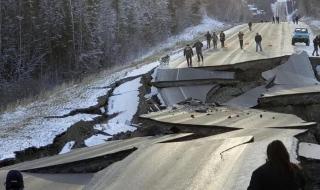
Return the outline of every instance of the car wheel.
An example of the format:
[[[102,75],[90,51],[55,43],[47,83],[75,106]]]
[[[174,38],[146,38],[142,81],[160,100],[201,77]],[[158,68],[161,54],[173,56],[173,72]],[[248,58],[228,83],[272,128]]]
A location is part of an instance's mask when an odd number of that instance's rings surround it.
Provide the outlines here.
[[[308,40],[306,43],[306,46],[309,46],[310,44]]]

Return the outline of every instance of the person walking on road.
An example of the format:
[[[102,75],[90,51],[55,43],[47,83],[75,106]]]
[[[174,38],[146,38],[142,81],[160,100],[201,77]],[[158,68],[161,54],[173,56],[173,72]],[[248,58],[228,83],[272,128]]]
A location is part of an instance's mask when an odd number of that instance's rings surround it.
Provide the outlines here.
[[[292,16],[292,21],[294,25],[295,23],[296,19],[295,21],[295,16]]]
[[[247,190],[304,190],[306,185],[306,178],[303,171],[301,167],[295,164],[290,162],[290,156],[284,144],[280,140],[276,140],[272,142],[267,146],[267,159],[266,163],[261,166],[253,172],[251,178],[250,183]]]
[[[239,41],[240,45],[240,48],[243,49],[243,43],[244,33],[240,31],[238,34]]]
[[[213,46],[215,50],[217,47],[218,40],[218,36],[214,31],[212,36]]]
[[[190,46],[189,44],[185,47],[184,52],[184,56],[186,57],[187,61],[188,67],[192,67],[192,60],[193,54],[194,56],[193,50]]]
[[[275,16],[273,16],[272,19],[272,23],[275,24]]]
[[[296,24],[298,25],[299,23],[299,16],[296,16],[295,19]]]
[[[225,38],[225,33],[222,31],[221,30],[220,37],[221,47],[224,48],[225,46],[225,40],[226,36]]]
[[[276,20],[279,25],[280,23],[280,17],[278,16],[276,16]]]
[[[313,57],[316,52],[316,56],[319,56],[319,52],[318,52],[320,44],[320,36],[316,36],[314,40],[313,41],[314,46],[314,50],[312,54]]]
[[[207,40],[207,49],[211,48],[211,39],[212,37],[209,31],[208,31],[206,35],[205,36]]]
[[[250,32],[251,30],[252,32],[252,24],[253,26],[252,22],[249,22],[248,24]]]
[[[203,43],[199,42],[201,41],[199,39],[193,46],[195,49],[196,47],[197,58],[198,56],[198,61],[199,63],[201,58],[202,62],[203,64],[203,52],[202,54]]]
[[[262,48],[262,36],[258,33],[257,32],[255,37],[256,47],[256,51],[257,53],[259,48],[261,52],[262,50],[263,52]]]

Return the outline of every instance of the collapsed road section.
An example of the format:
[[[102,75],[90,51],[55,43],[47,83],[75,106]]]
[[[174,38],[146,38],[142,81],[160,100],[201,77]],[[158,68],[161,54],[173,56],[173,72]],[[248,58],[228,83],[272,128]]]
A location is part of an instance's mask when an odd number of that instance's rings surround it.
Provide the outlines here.
[[[243,190],[247,188],[253,170],[265,162],[266,157],[265,153],[267,145],[274,140],[282,140],[287,147],[293,162],[302,164],[310,177],[309,184],[312,189],[316,189],[319,172],[315,169],[318,165],[319,140],[318,113],[313,106],[318,105],[317,97],[318,91],[318,80],[313,68],[320,63],[319,59],[309,59],[305,52],[293,55],[265,60],[251,61],[232,65],[172,70],[168,71],[158,69],[154,77],[152,91],[155,96],[156,86],[159,92],[158,97],[167,108],[161,111],[159,104],[140,115],[136,122],[141,124],[137,130],[118,136],[120,140],[110,142],[89,148],[77,149],[65,154],[22,163],[0,169],[0,175],[4,175],[8,170],[17,169],[25,172],[27,177],[26,184],[35,189],[41,187],[68,189],[108,190],[129,189],[135,190],[148,189],[162,190],[167,189],[233,189]],[[153,136],[147,136],[143,131],[153,130]],[[121,95],[123,91],[120,86],[114,95]],[[283,96],[288,97],[288,101],[280,101]],[[75,181],[83,178],[80,183]],[[60,180],[67,175],[66,180]],[[301,92],[305,97],[301,98]]]

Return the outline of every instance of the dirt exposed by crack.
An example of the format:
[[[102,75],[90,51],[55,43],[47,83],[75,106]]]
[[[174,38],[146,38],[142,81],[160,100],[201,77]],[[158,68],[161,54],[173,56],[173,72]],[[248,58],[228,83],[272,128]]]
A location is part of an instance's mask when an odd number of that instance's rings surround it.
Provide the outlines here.
[[[131,77],[127,77],[116,81],[110,85],[102,88],[109,89],[106,95],[97,98],[97,104],[89,107],[73,110],[67,114],[60,116],[54,116],[46,117],[46,119],[59,118],[61,119],[79,114],[99,115],[90,121],[83,121],[81,120],[69,127],[67,131],[61,134],[56,136],[52,144],[38,148],[34,147],[31,147],[21,151],[15,152],[17,158],[13,159],[7,159],[0,161],[0,167],[16,164],[21,162],[28,161],[45,157],[50,156],[57,155],[68,142],[74,141],[75,143],[72,149],[77,148],[81,148],[86,147],[85,140],[97,134],[109,135],[102,131],[95,130],[94,126],[98,124],[105,124],[111,119],[112,119],[118,115],[117,113],[112,115],[107,115],[108,109],[109,98],[113,96],[113,93],[116,88],[125,83],[136,79],[141,77],[141,83],[143,84],[139,89],[139,105],[137,113],[134,116],[132,122],[133,123],[139,124],[139,115],[142,114],[148,113],[149,111],[158,107],[158,103],[152,98],[148,100],[145,96],[151,92],[151,83],[153,70],[152,70],[146,74],[139,75]],[[111,140],[121,139],[125,139],[133,137],[135,133],[128,133],[120,133],[114,136]],[[137,136],[141,136],[140,130],[137,130]]]

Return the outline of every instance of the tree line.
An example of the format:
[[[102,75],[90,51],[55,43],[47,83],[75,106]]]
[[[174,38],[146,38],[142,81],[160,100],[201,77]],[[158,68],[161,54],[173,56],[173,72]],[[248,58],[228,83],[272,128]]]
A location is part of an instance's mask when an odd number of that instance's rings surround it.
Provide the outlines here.
[[[236,20],[244,19],[244,13],[238,0],[161,0],[157,1],[143,0],[136,1],[128,0],[19,0],[0,0],[0,95],[2,104],[39,93],[41,90],[50,88],[65,81],[78,79],[87,74],[112,67],[116,65],[130,64],[133,60],[142,56],[164,40],[173,35],[177,34],[187,27],[199,24],[202,19],[202,13],[205,8],[208,14],[221,19]]]

